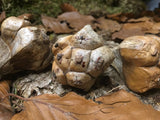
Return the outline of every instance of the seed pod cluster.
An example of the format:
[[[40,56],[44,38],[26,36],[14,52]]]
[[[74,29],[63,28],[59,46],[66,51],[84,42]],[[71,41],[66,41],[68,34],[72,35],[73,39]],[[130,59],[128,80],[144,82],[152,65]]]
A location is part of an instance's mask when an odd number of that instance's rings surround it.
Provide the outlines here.
[[[160,67],[160,38],[155,36],[131,36],[133,37],[126,38],[120,45],[120,53],[122,58],[123,64],[123,71],[126,81],[127,84],[130,89],[136,92],[142,93],[152,88],[159,88],[160,86]]]
[[[88,91],[92,86],[95,82],[96,78],[110,65],[114,58],[114,56],[112,52],[108,47],[103,44],[103,40],[100,38],[96,32],[94,32],[90,25],[86,25],[86,26],[74,35],[67,36],[59,39],[52,47],[52,51],[55,57],[52,68],[54,79],[64,85],[68,85]]]
[[[40,27],[33,26],[32,27],[30,22],[26,20],[15,17],[10,17],[5,20],[4,21],[1,26],[1,30],[0,49],[1,53],[0,54],[1,58],[0,63],[0,74],[3,75],[7,74],[14,73],[25,70],[32,70],[36,71],[41,70],[48,66],[50,64],[51,58],[51,54],[49,46],[50,43],[47,35],[46,34],[44,29]]]

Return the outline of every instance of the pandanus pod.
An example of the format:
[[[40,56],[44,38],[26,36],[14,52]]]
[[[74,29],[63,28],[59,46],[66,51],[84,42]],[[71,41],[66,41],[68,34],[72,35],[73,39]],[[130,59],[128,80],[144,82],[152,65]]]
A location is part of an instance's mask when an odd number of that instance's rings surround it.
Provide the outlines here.
[[[105,45],[104,44],[102,39],[98,35],[96,32],[94,32],[90,25],[86,25],[85,27],[80,30],[80,31],[73,35],[68,36],[58,39],[56,43],[52,46],[52,51],[55,57],[53,63],[52,68],[54,79],[60,83],[64,85],[68,85],[88,91],[92,86],[95,82],[96,78],[101,74],[102,74],[105,69],[110,65],[114,58],[114,55],[110,48]]]
[[[126,83],[130,89],[136,92],[142,93],[152,88],[160,88],[160,38],[155,36],[150,36],[133,36],[125,39],[120,45],[120,53],[122,58],[123,64],[123,72],[125,77]]]
[[[32,70],[36,71],[41,70],[45,68],[50,64],[51,58],[51,54],[49,46],[50,43],[47,35],[46,34],[44,29],[40,27],[33,26],[32,27],[30,22],[26,20],[15,17],[10,17],[5,20],[4,21],[1,26],[1,30],[0,49],[1,53],[0,54],[1,57],[0,62],[0,74],[3,75],[14,73],[25,70]]]

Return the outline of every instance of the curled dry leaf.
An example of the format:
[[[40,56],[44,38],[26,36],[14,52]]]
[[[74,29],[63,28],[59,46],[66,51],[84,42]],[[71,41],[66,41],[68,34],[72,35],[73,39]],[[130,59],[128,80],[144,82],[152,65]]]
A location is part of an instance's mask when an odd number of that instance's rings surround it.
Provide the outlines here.
[[[0,14],[0,25],[2,22],[6,17],[6,15],[4,11]]]
[[[47,35],[45,34],[45,30],[39,27],[29,26],[27,26],[31,24],[27,21],[16,17],[8,17],[2,24],[1,29],[2,39],[0,39],[0,46],[1,51],[0,56],[2,56],[1,60],[0,61],[0,71],[1,75],[18,72],[18,71],[29,70],[37,70],[35,71],[41,70],[47,67],[50,63],[51,57],[50,50],[49,46],[50,42]]]
[[[60,6],[63,12],[70,12],[77,11],[77,9],[73,7],[73,6],[67,3],[65,3]]]
[[[119,31],[112,34],[112,39],[117,39],[115,38],[122,39],[122,40],[128,37],[134,36],[137,35],[144,35],[149,33],[150,34],[159,34],[160,32],[160,24],[158,22],[154,22],[152,18],[148,17],[141,17],[143,18],[133,19],[128,20],[128,23],[123,24],[122,29]]]
[[[95,100],[97,101],[95,102],[91,100],[87,100],[84,98],[74,93],[73,92],[69,93],[63,97],[59,97],[59,96],[54,94],[52,95],[46,94],[39,96],[34,97],[25,101],[24,104],[24,110],[21,112],[13,116],[11,120],[64,120],[102,120],[106,119],[108,120],[112,119],[119,120],[144,120],[148,119],[159,120],[160,114],[160,112],[157,111],[153,109],[150,105],[146,105],[141,102],[138,98],[131,94],[123,90],[121,90],[108,96],[101,97]]]
[[[106,31],[108,31],[112,33],[120,30],[121,29],[121,25],[116,21],[103,18],[105,17],[100,17],[102,18],[98,18],[96,21],[99,23],[96,25],[99,29]]]
[[[29,20],[29,21],[33,19],[33,14],[28,13],[24,13],[26,14],[23,14],[17,17],[21,19]]]
[[[136,23],[126,23],[123,25],[121,30],[112,34],[112,39],[116,39],[116,38],[124,40],[122,39],[124,39],[131,36],[138,35],[145,35],[143,34],[147,33],[147,31],[151,30],[153,25],[154,25],[154,22],[153,21],[149,21],[147,20],[143,22],[139,22],[139,21]]]
[[[160,23],[159,22],[155,22],[154,23],[153,18],[149,17],[143,17],[136,19],[131,19],[127,21],[131,23],[135,23],[148,22],[153,22],[153,25],[148,24],[150,25],[148,26],[151,26],[151,28],[144,27],[141,29],[145,31],[145,33],[158,34],[160,31]]]
[[[134,95],[123,90],[118,91],[110,95],[101,97],[96,99],[97,102],[100,101],[102,105],[106,105],[108,106],[101,110],[105,113],[108,114],[107,118],[108,118],[116,120],[150,120],[158,120],[160,116],[160,112],[155,110],[149,105],[144,104],[135,96]]]
[[[130,19],[126,22],[134,23],[143,22],[149,21],[153,21],[151,17],[142,17],[137,19],[132,18],[134,19]]]
[[[64,21],[59,21],[59,20],[55,18],[42,15],[41,18],[43,24],[47,30],[47,31],[52,32],[52,31],[56,33],[72,33],[74,30],[68,26],[68,23]]]
[[[154,21],[156,22],[160,22],[160,16],[158,15],[154,15],[156,16],[153,16]]]
[[[7,81],[2,80],[4,81],[0,81],[0,94],[1,92],[0,97],[1,99],[7,95],[10,90],[10,81],[5,80]],[[8,98],[7,98],[5,99],[4,99],[3,103],[8,104],[9,106],[10,103]]]
[[[8,95],[8,93],[10,90],[10,81],[6,81],[8,80],[4,81],[0,81],[0,120],[10,120],[13,115],[13,111],[11,106],[9,98],[7,96],[4,100],[4,97]]]
[[[157,34],[159,34],[160,32],[160,22],[156,22],[158,23],[154,23],[154,24],[150,30],[146,31],[146,33]]]
[[[112,34],[112,38],[113,40],[116,39],[121,39],[122,40],[128,37],[134,36],[137,35],[144,35],[145,34],[144,30],[143,32],[141,28],[137,26],[137,28],[131,28],[127,27],[129,28],[123,28],[122,26],[122,30],[121,30],[118,32],[116,32]],[[135,26],[134,24],[133,26]]]
[[[75,31],[77,31],[81,29],[86,25],[88,24],[92,25],[92,23],[95,19],[91,16],[87,15],[83,15],[78,12],[65,12],[67,13],[63,13],[63,14],[58,16],[58,20],[61,21],[66,21],[72,29],[73,27]]]
[[[81,29],[86,25],[88,24],[92,24],[92,21],[95,19],[91,16],[81,15],[80,13],[76,12],[66,12],[64,13],[60,15],[59,15],[57,19],[55,18],[50,17],[46,16],[43,16],[42,14],[42,22],[47,29],[51,32],[52,31],[56,33],[71,33],[77,31]]]
[[[133,16],[136,16],[131,13],[118,13],[114,14],[109,14],[108,13],[107,18],[118,21],[119,22],[125,22],[130,18],[135,17]]]

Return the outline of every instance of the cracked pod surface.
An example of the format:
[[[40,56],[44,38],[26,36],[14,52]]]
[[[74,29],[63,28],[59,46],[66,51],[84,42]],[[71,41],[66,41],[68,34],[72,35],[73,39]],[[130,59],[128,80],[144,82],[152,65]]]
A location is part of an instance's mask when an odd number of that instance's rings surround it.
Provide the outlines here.
[[[48,37],[45,32],[44,28],[33,26],[29,26],[31,25],[29,21],[15,17],[10,17],[5,20],[4,21],[1,26],[1,35],[2,39],[0,39],[0,43],[2,47],[0,48],[2,52],[0,53],[3,59],[0,60],[0,74],[3,75],[11,73],[13,73],[25,70],[33,70],[37,71],[43,69],[49,65],[51,60],[51,54],[49,46],[50,43]]]
[[[152,88],[159,88],[160,86],[160,81],[159,83],[160,75],[160,70],[159,66],[160,62],[159,63],[160,57],[160,38],[155,36],[131,36],[133,37],[126,38],[120,45],[120,53],[122,58],[123,64],[123,71],[126,81],[127,84],[130,89],[136,92],[142,93]]]
[[[96,78],[110,65],[114,58],[114,54],[112,52],[108,47],[103,44],[103,40],[100,38],[96,32],[94,32],[90,25],[86,25],[86,26],[74,35],[67,36],[59,39],[57,41],[52,47],[52,51],[55,57],[53,63],[52,67],[53,75],[54,79],[64,85],[68,85],[88,91],[92,86],[95,82]]]

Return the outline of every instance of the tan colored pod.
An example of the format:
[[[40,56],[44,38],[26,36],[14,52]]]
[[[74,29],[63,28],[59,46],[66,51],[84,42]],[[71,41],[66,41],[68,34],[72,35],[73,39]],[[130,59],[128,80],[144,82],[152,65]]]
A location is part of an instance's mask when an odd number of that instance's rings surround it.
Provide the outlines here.
[[[90,50],[96,49],[97,48],[101,46],[103,46],[103,41],[101,37],[100,36],[99,37],[97,33],[93,31],[92,27],[90,25],[86,25],[86,26],[74,35],[73,34],[72,40],[73,38],[73,46],[79,48]]]
[[[160,76],[160,70],[159,68],[155,66],[147,67],[140,67],[130,66],[124,65],[123,69],[125,78],[126,79],[126,83],[129,88],[135,92],[141,93],[145,92],[150,89],[153,88],[160,88],[159,80]]]
[[[160,46],[159,42],[151,37],[147,36],[134,36],[132,37],[127,38],[120,44],[120,48],[122,59],[123,59],[127,62],[131,63],[137,66],[148,66],[155,65],[159,60],[159,52]]]
[[[23,27],[28,26],[31,24],[29,21],[22,19],[21,19],[17,17],[11,16],[13,17],[7,17],[9,18],[5,19],[1,26],[1,31],[3,34],[1,35],[3,40],[9,45],[11,44],[15,37],[18,30]]]
[[[0,69],[11,57],[11,52],[7,44],[0,38],[0,54],[1,52],[0,57]]]
[[[87,70],[88,66],[90,60],[91,50],[85,50],[77,48],[76,48],[72,50],[72,55],[71,59],[70,68],[71,71],[84,72]]]
[[[63,72],[66,77],[67,84],[74,87],[82,89],[86,91],[90,89],[95,82],[96,78],[110,65],[114,58],[114,54],[113,53],[107,46],[103,45],[103,40],[98,35],[96,32],[94,32],[90,25],[86,25],[86,26],[74,35],[61,38],[53,45],[52,51],[55,57],[54,56],[54,61]],[[64,81],[62,80],[56,80],[59,81]],[[53,67],[54,69],[54,64]]]
[[[30,44],[30,43],[39,39],[39,40],[44,39],[40,37],[44,35],[41,34],[46,34],[42,32],[41,29],[40,29],[37,27],[27,26],[29,27],[24,27],[22,28],[18,31],[16,36],[14,40],[11,44],[10,47],[11,47],[12,55],[12,56],[16,54],[20,51],[25,47]]]
[[[95,79],[91,78],[92,77],[88,75],[88,74],[80,72],[69,72],[66,74],[67,82],[70,86],[72,86],[78,88],[80,88],[86,91],[88,91],[95,82]]]
[[[60,51],[66,47],[69,46],[73,45],[71,44],[73,43],[71,37],[72,39],[72,35],[68,35],[70,36],[63,37],[58,40],[53,46],[52,49],[53,54],[55,55]]]
[[[97,77],[110,65],[114,58],[114,55],[110,49],[106,46],[101,46],[103,47],[100,47],[92,51],[90,58],[90,61],[88,66],[87,73],[88,73],[94,77]]]
[[[67,46],[67,47],[63,49],[63,50],[58,53],[57,54],[55,57],[55,61],[60,68],[63,69],[64,72],[68,71],[70,65],[72,50],[72,46]]]
[[[3,46],[1,50],[0,56],[4,56],[1,58],[0,65],[0,74],[3,75],[14,73],[21,71],[28,70],[32,70],[37,71],[41,70],[45,68],[49,65],[52,58],[50,48],[49,49],[50,42],[45,30],[41,27],[31,26],[27,26],[31,23],[30,22],[23,19],[18,18],[14,17],[10,17],[3,21],[1,28],[1,34],[3,38],[2,46]],[[1,52],[4,51],[6,52]]]
[[[146,35],[147,37],[151,37],[152,38],[160,43],[160,37],[159,37],[155,35]]]
[[[142,93],[152,88],[160,88],[160,69],[159,65],[160,57],[160,45],[159,38],[152,36],[131,36],[133,37],[126,38],[120,45],[120,53],[122,58],[123,66],[123,71],[126,81],[127,84],[130,89],[136,92]]]
[[[62,70],[56,63],[57,62],[53,62],[53,63],[52,67],[53,65],[52,69],[52,73],[55,80],[63,85],[66,85],[67,83],[66,78]]]

